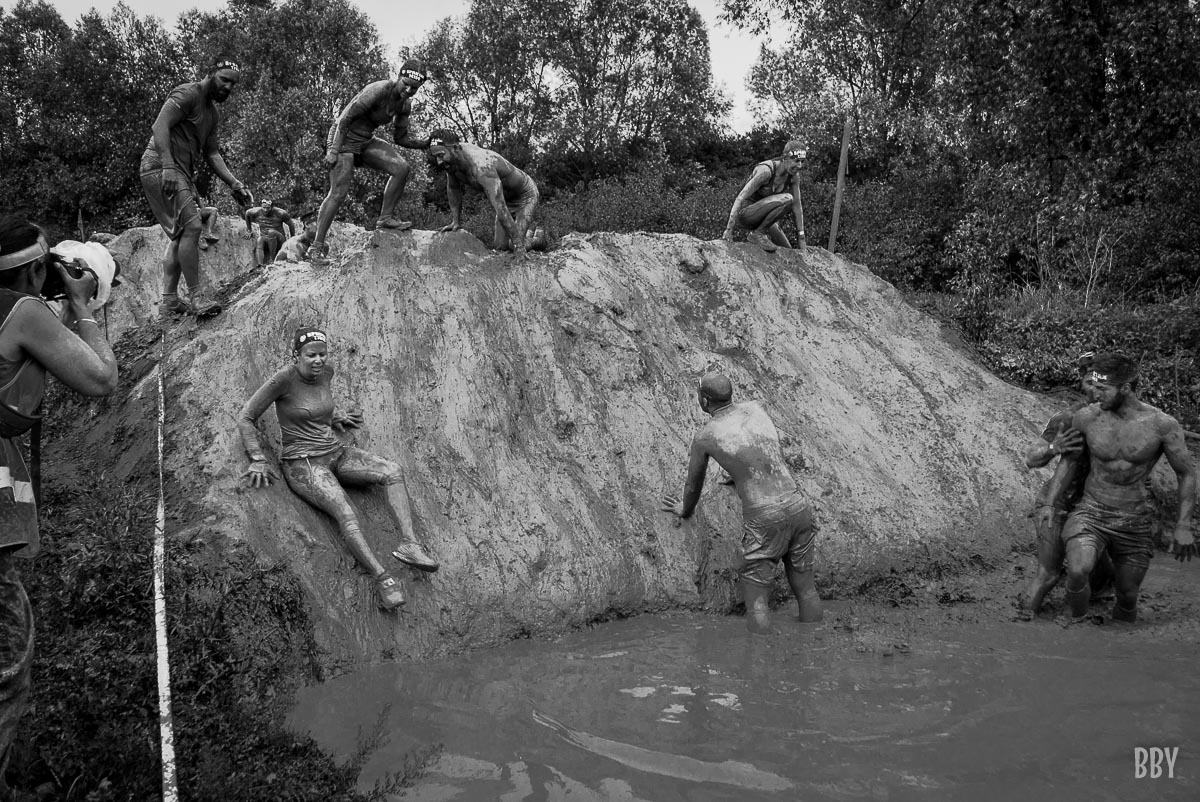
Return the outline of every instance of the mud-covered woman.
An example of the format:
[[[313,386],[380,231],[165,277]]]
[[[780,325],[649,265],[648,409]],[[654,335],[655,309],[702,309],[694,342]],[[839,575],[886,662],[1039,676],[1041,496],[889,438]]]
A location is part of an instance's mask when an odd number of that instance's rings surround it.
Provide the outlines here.
[[[31,609],[17,570],[16,559],[36,556],[39,546],[36,486],[24,456],[23,437],[39,422],[47,372],[83,395],[100,396],[113,392],[119,380],[115,356],[87,308],[97,287],[96,275],[73,276],[52,253],[43,230],[18,216],[0,215],[0,800],[11,796],[3,776],[16,726],[28,702],[34,633]],[[64,294],[61,317],[53,311],[42,296],[48,277],[53,275]]]
[[[439,565],[416,540],[410,504],[401,466],[396,463],[343,443],[333,430],[362,426],[361,411],[336,411],[331,388],[334,370],[328,361],[328,340],[325,331],[307,326],[296,331],[292,341],[292,364],[278,371],[243,405],[237,425],[251,462],[245,474],[253,487],[268,486],[272,478],[278,479],[259,443],[255,423],[268,407],[275,405],[281,433],[281,460],[283,476],[293,492],[318,509],[332,516],[346,545],[360,566],[374,578],[382,608],[393,609],[405,603],[400,582],[382,565],[369,546],[343,485],[383,485],[400,526],[403,543],[391,554],[400,561],[423,571],[436,571]]]

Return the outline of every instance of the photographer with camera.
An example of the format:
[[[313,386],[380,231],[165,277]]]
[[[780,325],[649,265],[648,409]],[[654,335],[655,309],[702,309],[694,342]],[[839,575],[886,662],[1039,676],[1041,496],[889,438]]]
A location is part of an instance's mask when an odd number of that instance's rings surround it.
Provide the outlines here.
[[[33,643],[32,613],[16,567],[16,557],[34,557],[39,549],[37,514],[37,486],[24,458],[21,438],[39,422],[47,371],[76,392],[91,396],[104,396],[116,388],[118,376],[115,356],[87,308],[99,286],[96,275],[72,264],[71,269],[53,254],[42,229],[19,217],[5,214],[0,217],[0,800],[9,798],[3,775],[17,723],[28,701]],[[50,276],[62,288],[64,316],[60,320],[43,298]],[[77,325],[77,334],[68,329],[70,325]]]

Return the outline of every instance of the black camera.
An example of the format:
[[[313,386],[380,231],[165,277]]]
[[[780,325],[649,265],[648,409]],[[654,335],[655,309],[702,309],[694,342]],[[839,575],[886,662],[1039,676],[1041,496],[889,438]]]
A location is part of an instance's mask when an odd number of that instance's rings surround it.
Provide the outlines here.
[[[70,276],[75,279],[81,278],[86,274],[90,274],[95,282],[95,286],[90,300],[95,298],[100,286],[100,280],[96,273],[80,259],[66,260],[55,256],[48,267],[46,277],[41,289],[40,294],[47,300],[61,300],[67,297],[66,287],[62,277],[58,271],[56,265],[62,265]],[[114,273],[110,286],[115,287],[120,284],[119,278],[121,271],[119,262],[114,258]]]

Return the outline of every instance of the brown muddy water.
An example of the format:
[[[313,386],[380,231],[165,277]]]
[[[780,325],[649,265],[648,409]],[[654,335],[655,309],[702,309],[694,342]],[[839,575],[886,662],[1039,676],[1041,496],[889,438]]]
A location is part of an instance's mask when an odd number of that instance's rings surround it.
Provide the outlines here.
[[[301,692],[290,724],[342,760],[361,759],[360,789],[367,790],[404,769],[404,757],[439,744],[412,785],[389,793],[387,799],[427,802],[605,801],[812,800],[1070,800],[1200,799],[1200,650],[1192,639],[1150,642],[1126,625],[1064,627],[1045,619],[1035,622],[929,620],[925,615],[880,616],[848,602],[834,602],[821,625],[801,627],[784,609],[774,611],[775,632],[751,636],[742,618],[681,614],[638,617],[567,635],[555,641],[520,641],[492,650],[448,659],[374,667]],[[1143,761],[1147,777],[1136,778],[1135,748],[1178,748],[1172,770]]]

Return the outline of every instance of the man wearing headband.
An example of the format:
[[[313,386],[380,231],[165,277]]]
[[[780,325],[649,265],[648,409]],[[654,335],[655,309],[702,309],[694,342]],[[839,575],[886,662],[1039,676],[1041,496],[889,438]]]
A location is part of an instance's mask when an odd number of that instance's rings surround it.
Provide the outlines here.
[[[217,132],[220,116],[216,105],[226,101],[241,75],[239,65],[227,60],[217,60],[203,80],[178,86],[170,93],[153,124],[151,138],[142,158],[140,171],[143,188],[155,217],[169,240],[163,261],[163,298],[159,308],[160,315],[189,312],[198,316],[218,314],[222,308],[212,297],[211,289],[200,273],[199,250],[203,225],[194,176],[202,158],[229,187],[238,203],[246,206],[254,202],[251,195],[229,169],[220,152]],[[187,282],[190,306],[179,301],[178,290],[181,275]]]
[[[735,227],[740,226],[750,230],[746,239],[770,253],[781,247],[791,248],[791,244],[778,222],[789,208],[792,210],[797,229],[798,247],[806,247],[803,211],[800,195],[799,172],[807,151],[798,140],[789,140],[779,158],[758,163],[734,202],[723,238],[732,241]]]
[[[783,457],[778,431],[769,415],[759,402],[732,402],[733,386],[725,375],[710,373],[701,378],[697,391],[700,408],[712,417],[693,436],[683,499],[664,495],[661,509],[685,519],[692,515],[700,499],[710,457],[727,472],[740,498],[744,525],[742,538],[743,560],[738,573],[746,610],[748,628],[754,632],[770,631],[769,602],[777,562],[783,562],[788,582],[799,604],[799,622],[819,622],[824,614],[812,573],[816,527],[808,501],[801,495]]]
[[[388,174],[377,229],[407,230],[412,224],[396,217],[395,209],[404,191],[410,168],[396,147],[426,149],[429,141],[413,137],[408,129],[412,98],[427,78],[423,62],[418,59],[407,59],[395,81],[377,81],[363,88],[343,110],[329,130],[324,164],[329,168],[330,189],[319,210],[316,237],[310,251],[312,258],[321,259],[328,255],[326,236],[339,208],[349,192],[354,167],[363,166]],[[388,123],[392,125],[394,146],[373,135],[377,127]]]
[[[494,249],[511,250],[521,258],[534,243],[527,241],[540,197],[536,184],[530,177],[497,153],[469,143],[460,143],[458,136],[451,131],[439,130],[431,135],[427,158],[438,167],[446,171],[451,220],[440,232],[449,232],[461,229],[463,191],[468,187],[475,187],[481,190],[494,208]]]
[[[110,394],[118,384],[117,360],[88,307],[97,287],[94,275],[72,276],[53,255],[43,232],[36,226],[14,215],[0,215],[0,800],[14,799],[4,779],[11,742],[29,699],[34,643],[34,625],[31,607],[20,580],[20,564],[37,555],[39,544],[37,471],[24,455],[36,453],[29,440],[41,418],[47,372],[75,391],[92,397]],[[40,296],[46,279],[52,270],[63,283],[65,322],[76,327],[74,334]]]
[[[1191,455],[1186,445],[1183,428],[1175,418],[1137,398],[1137,364],[1123,354],[1098,354],[1091,363],[1089,376],[1096,402],[1074,413],[1071,425],[1084,436],[1090,467],[1081,499],[1067,519],[1062,532],[1067,558],[1067,599],[1075,618],[1086,616],[1090,599],[1089,579],[1099,553],[1108,548],[1114,565],[1116,597],[1111,617],[1124,622],[1136,622],[1138,593],[1155,549],[1154,534],[1156,513],[1145,484],[1160,457],[1164,455],[1177,476],[1179,501],[1171,551],[1180,562],[1199,553],[1190,527],[1197,486]],[[1080,455],[1065,455],[1053,477],[1048,497],[1057,498],[1063,493]]]
[[[1031,620],[1037,613],[1045,597],[1058,582],[1063,571],[1065,551],[1061,538],[1063,524],[1081,495],[1089,467],[1089,460],[1076,458],[1076,467],[1059,497],[1050,498],[1051,480],[1047,480],[1037,495],[1033,514],[1036,537],[1037,563],[1035,575],[1027,592],[1019,595],[1018,608],[1021,619]],[[1071,426],[1072,416],[1092,400],[1091,366],[1095,351],[1089,350],[1077,356],[1075,363],[1083,399],[1053,416],[1046,424],[1040,437],[1027,450],[1025,457],[1027,468],[1042,468],[1054,459],[1066,455],[1079,456],[1084,450],[1083,435]],[[1108,551],[1102,551],[1089,580],[1094,594],[1112,583],[1113,569]]]
[[[270,198],[264,198],[258,206],[248,209],[244,215],[248,232],[253,235],[252,223],[258,222],[259,234],[255,247],[255,266],[257,267],[274,262],[281,247],[288,238],[296,235],[294,220],[284,209],[275,206]],[[285,225],[288,230],[287,236],[282,232]]]

